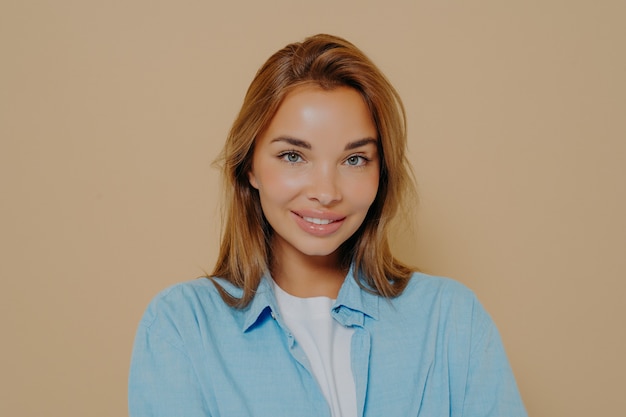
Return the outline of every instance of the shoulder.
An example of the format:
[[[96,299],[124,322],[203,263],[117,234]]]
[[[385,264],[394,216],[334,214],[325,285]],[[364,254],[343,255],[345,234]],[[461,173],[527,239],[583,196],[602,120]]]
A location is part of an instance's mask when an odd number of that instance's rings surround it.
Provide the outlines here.
[[[463,284],[450,278],[438,277],[420,273],[415,273],[402,294],[386,302],[380,302],[380,319],[376,326],[388,332],[396,332],[400,334],[392,337],[403,337],[407,340],[412,340],[416,343],[428,339],[437,346],[454,346],[454,352],[468,352],[472,350],[471,346],[497,333],[494,323],[477,298],[473,291]],[[443,345],[437,344],[442,341],[446,341]]]
[[[445,302],[460,301],[471,302],[475,302],[476,298],[472,290],[463,284],[450,278],[436,276],[415,272],[412,276],[403,293],[398,297],[406,299],[408,298],[426,300],[430,299]]]
[[[391,308],[409,317],[427,317],[431,320],[452,320],[458,323],[465,323],[469,325],[477,320],[481,321],[490,320],[473,291],[463,284],[453,279],[416,272],[412,276],[403,293],[394,299],[389,304]]]
[[[202,316],[208,317],[226,313],[232,309],[224,303],[216,287],[217,284],[233,295],[238,296],[239,290],[224,280],[217,278],[208,278],[204,277],[173,285],[159,292],[150,302],[140,322],[140,326],[148,329],[163,328],[165,324],[175,325],[179,322],[197,322],[198,318]]]

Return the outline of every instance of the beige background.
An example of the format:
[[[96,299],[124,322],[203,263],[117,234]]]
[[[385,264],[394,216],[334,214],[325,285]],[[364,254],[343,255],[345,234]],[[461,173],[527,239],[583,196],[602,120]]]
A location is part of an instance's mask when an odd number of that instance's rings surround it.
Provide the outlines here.
[[[164,286],[199,276],[215,259],[219,233],[217,173],[211,166],[255,70],[277,48],[316,32],[328,32],[347,37],[367,52],[387,74],[405,99],[410,125],[410,149],[421,189],[417,238],[398,236],[399,255],[428,272],[454,277],[475,290],[499,326],[527,408],[532,416],[621,416],[626,406],[626,313],[623,300],[626,265],[626,41],[625,8],[623,1],[384,1],[275,1],[222,3],[194,1],[0,1],[0,312],[0,416],[117,416],[126,414],[126,379],[134,329],[148,301]]]

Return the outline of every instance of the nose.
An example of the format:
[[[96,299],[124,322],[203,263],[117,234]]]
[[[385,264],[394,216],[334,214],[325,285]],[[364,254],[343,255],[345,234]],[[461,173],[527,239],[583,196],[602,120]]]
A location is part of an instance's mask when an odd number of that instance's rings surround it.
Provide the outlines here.
[[[308,199],[317,201],[323,206],[331,206],[342,200],[342,197],[339,174],[334,167],[324,165],[319,167],[311,172],[311,176],[307,193]]]

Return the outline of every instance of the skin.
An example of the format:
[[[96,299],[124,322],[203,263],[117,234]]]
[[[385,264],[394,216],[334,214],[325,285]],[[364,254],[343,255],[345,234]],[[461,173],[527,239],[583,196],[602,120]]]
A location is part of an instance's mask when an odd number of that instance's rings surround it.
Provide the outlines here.
[[[346,87],[324,90],[316,86],[299,86],[287,95],[269,125],[256,140],[252,166],[249,176],[250,184],[259,191],[260,201],[264,214],[274,231],[272,244],[273,262],[271,266],[273,278],[281,288],[295,296],[303,297],[324,296],[336,298],[347,271],[340,269],[338,259],[338,247],[358,230],[375,198],[378,189],[380,164],[377,146],[377,131],[368,108],[360,94],[356,90]]]

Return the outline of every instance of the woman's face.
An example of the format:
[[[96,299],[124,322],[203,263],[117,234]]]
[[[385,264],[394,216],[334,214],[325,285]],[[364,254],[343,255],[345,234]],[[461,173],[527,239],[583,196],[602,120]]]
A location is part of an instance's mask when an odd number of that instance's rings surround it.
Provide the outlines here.
[[[267,128],[256,140],[252,168],[249,174],[250,184],[258,190],[264,215],[274,231],[273,249],[283,254],[318,256],[335,255],[339,246],[355,233],[362,223],[378,191],[380,165],[377,143],[377,131],[367,106],[357,90],[345,87],[324,90],[316,86],[300,86],[287,95]]]

